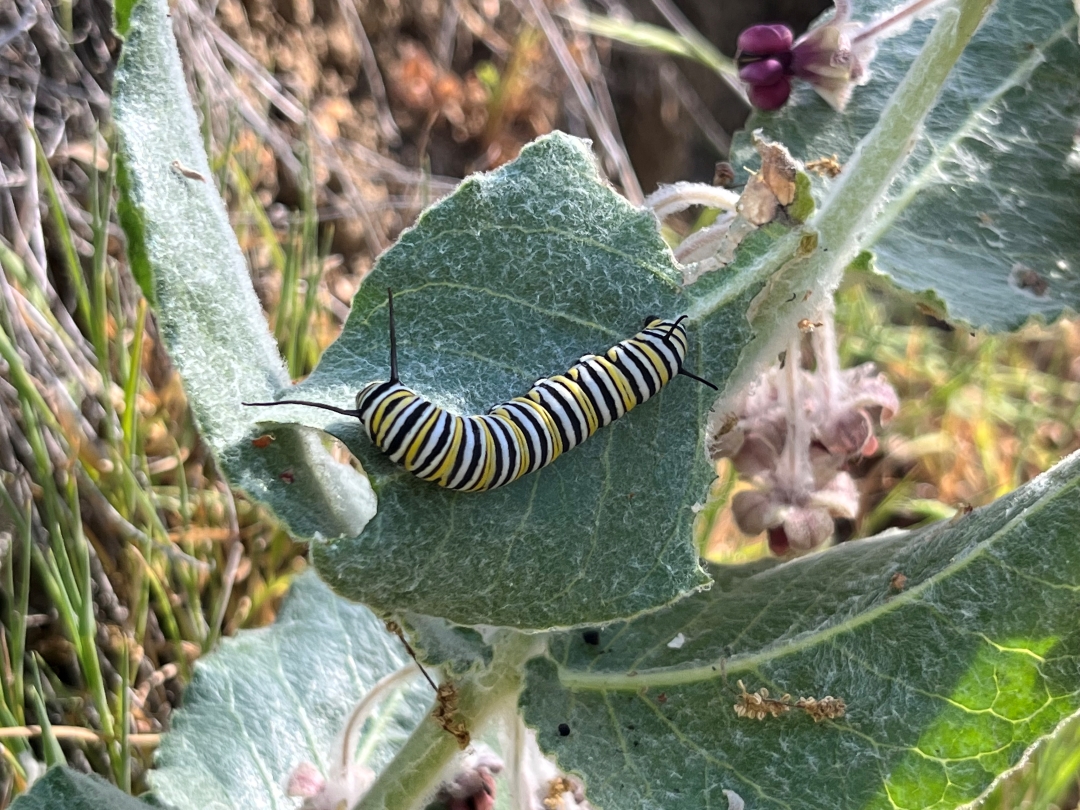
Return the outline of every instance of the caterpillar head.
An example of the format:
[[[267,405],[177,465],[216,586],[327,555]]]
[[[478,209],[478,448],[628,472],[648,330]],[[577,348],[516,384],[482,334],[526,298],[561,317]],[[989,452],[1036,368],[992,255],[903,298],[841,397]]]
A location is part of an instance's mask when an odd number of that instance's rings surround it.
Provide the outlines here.
[[[397,391],[408,391],[408,389],[395,380],[388,381],[375,381],[368,384],[356,394],[356,414],[361,421],[365,421],[365,412],[374,408],[388,395]]]

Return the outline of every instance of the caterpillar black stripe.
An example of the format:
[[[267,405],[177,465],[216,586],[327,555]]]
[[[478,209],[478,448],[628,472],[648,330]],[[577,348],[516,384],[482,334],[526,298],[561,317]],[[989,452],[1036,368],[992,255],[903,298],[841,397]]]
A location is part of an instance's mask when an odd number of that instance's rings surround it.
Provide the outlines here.
[[[421,479],[455,491],[477,492],[495,489],[547,465],[635,407],[653,397],[679,373],[715,388],[713,384],[683,369],[688,344],[682,316],[676,320],[648,319],[640,332],[610,348],[604,355],[587,355],[563,374],[537,381],[526,394],[496,405],[483,415],[460,416],[434,404],[400,383],[398,378],[392,291],[389,295],[391,380],[370,383],[357,394],[355,411],[317,403],[292,400],[243,404],[257,406],[301,404],[359,418],[373,444],[394,461]]]

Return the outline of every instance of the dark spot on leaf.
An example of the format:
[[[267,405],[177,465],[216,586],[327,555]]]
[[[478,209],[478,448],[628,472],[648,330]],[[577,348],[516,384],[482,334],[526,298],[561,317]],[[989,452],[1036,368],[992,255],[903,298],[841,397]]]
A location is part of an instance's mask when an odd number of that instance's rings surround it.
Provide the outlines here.
[[[1010,272],[1010,282],[1018,288],[1038,297],[1045,297],[1049,288],[1049,282],[1033,268],[1018,263],[1013,265]]]
[[[594,646],[599,645],[600,641],[600,636],[599,631],[593,629],[583,631],[582,636],[583,640],[586,644]]]
[[[565,737],[570,735],[570,729],[569,725],[565,723],[561,723],[558,727],[558,732],[560,736]]]

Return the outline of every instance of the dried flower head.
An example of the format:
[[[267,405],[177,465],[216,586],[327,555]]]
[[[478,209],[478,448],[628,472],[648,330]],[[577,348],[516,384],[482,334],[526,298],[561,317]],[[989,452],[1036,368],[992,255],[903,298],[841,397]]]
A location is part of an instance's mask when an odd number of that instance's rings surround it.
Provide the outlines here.
[[[437,690],[435,707],[432,712],[432,716],[439,725],[448,733],[455,737],[461,750],[465,750],[470,744],[470,734],[464,722],[457,719],[458,699],[458,692],[456,686],[448,681],[439,685]]]
[[[824,720],[841,718],[846,712],[846,705],[844,699],[827,696],[820,699],[812,698],[800,698],[795,704],[796,708],[803,709],[816,723]]]
[[[846,711],[846,705],[843,699],[829,696],[819,699],[812,697],[801,697],[793,703],[790,694],[784,694],[780,699],[770,698],[768,689],[763,687],[754,692],[747,692],[742,680],[736,682],[741,692],[733,709],[738,716],[762,721],[767,717],[778,717],[789,713],[793,708],[802,710],[816,722],[842,717]]]
[[[740,694],[733,708],[738,716],[752,719],[761,720],[768,716],[777,717],[790,711],[792,707],[790,695],[785,694],[779,699],[770,698],[768,689],[763,687],[752,693],[746,691],[743,681],[739,680],[737,684],[740,690]]]
[[[589,805],[585,799],[584,788],[580,781],[564,774],[560,774],[549,781],[547,794],[542,800],[543,810],[588,810]]]

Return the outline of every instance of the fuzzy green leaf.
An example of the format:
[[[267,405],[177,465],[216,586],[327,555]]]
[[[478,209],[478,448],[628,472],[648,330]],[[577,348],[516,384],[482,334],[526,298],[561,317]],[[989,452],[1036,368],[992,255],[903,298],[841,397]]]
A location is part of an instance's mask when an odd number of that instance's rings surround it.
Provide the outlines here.
[[[1080,49],[1075,8],[1064,0],[1035,4],[1020,0],[998,1],[955,67],[870,231],[861,238],[862,245],[875,251],[876,267],[909,291],[933,291],[945,302],[952,317],[997,329],[1015,328],[1033,314],[1052,319],[1065,310],[1080,310],[1080,150],[1076,136],[1080,114]],[[757,113],[746,129],[762,128],[767,137],[782,142],[802,161],[838,154],[842,164],[877,121],[882,107],[917,55],[931,23],[918,21],[909,32],[881,42],[869,84],[856,88],[845,113],[836,113],[807,85],[798,81],[791,103],[777,113]],[[746,134],[737,137],[732,163],[737,166],[756,163]],[[855,7],[860,20],[897,6],[893,0],[870,0]]]
[[[147,810],[151,805],[132,797],[95,775],[82,774],[67,767],[54,767],[38,780],[27,793],[17,798],[12,805],[12,810],[101,810],[106,807],[112,810]]]
[[[396,287],[402,378],[435,402],[473,414],[525,391],[536,378],[563,371],[585,353],[601,351],[638,330],[645,315],[692,312],[690,368],[722,385],[751,334],[744,313],[768,272],[757,263],[773,236],[756,235],[725,279],[710,278],[686,293],[652,215],[630,206],[602,180],[585,143],[558,133],[542,140],[499,171],[472,179],[430,211],[384,256],[358,295],[343,334],[305,385],[291,391],[249,285],[243,261],[212,183],[188,98],[162,0],[144,0],[134,7],[116,84],[115,115],[121,138],[123,209],[134,269],[157,306],[162,336],[183,377],[199,426],[233,483],[270,504],[297,534],[319,540],[312,553],[320,572],[339,592],[383,612],[414,612],[458,622],[540,628],[602,622],[661,607],[707,583],[690,540],[695,504],[704,498],[713,475],[700,446],[712,392],[685,378],[542,472],[492,493],[458,495],[418,481],[386,461],[362,436],[358,424],[305,408],[256,411],[239,404],[289,395],[349,406],[357,390],[387,373],[386,286]],[[359,536],[374,508],[368,481],[324,457],[316,437],[299,425],[329,429],[361,459],[379,496],[378,516]],[[274,443],[257,448],[255,419],[276,420]]]
[[[602,351],[639,330],[646,315],[691,312],[689,368],[722,384],[748,337],[745,313],[751,291],[730,299],[685,291],[651,214],[631,206],[602,182],[587,144],[558,133],[528,146],[516,161],[492,173],[466,180],[452,196],[427,211],[382,258],[357,296],[342,335],[306,382],[282,395],[349,407],[357,391],[370,381],[388,378],[387,287],[393,287],[401,380],[425,396],[460,413],[479,413],[528,389],[535,379],[568,369],[583,354]],[[540,628],[602,622],[662,606],[707,583],[690,540],[695,503],[703,499],[713,475],[702,450],[703,427],[714,393],[681,377],[655,397],[546,468],[498,490],[476,494],[449,492],[417,479],[388,461],[364,436],[359,422],[310,408],[287,406],[263,412],[263,418],[292,420],[327,429],[360,457],[379,499],[378,513],[360,537],[315,544],[312,556],[320,573],[338,592],[383,611],[408,610],[461,623]]]
[[[313,433],[283,426],[265,449],[252,446],[258,414],[239,405],[240,401],[265,399],[289,381],[252,287],[247,268],[212,178],[195,114],[188,97],[165,0],[143,0],[133,6],[115,82],[113,108],[119,139],[121,210],[132,268],[146,296],[154,303],[160,335],[185,383],[191,407],[202,434],[233,483],[268,503],[302,536],[332,536],[358,532],[375,507],[366,480],[347,466],[333,462]]]
[[[441,668],[448,677],[456,678],[470,672],[488,668],[492,661],[493,651],[478,631],[472,628],[453,625],[443,619],[415,614],[407,614],[401,619],[408,634],[414,651],[426,666]]]
[[[723,788],[737,792],[750,808],[952,808],[976,798],[998,774],[1017,762],[1026,748],[1080,708],[1080,542],[1080,453],[1017,491],[962,518],[911,533],[894,532],[777,566],[718,570],[714,589],[693,596],[663,612],[604,629],[599,647],[585,644],[579,634],[564,634],[550,644],[548,656],[532,661],[522,702],[527,723],[538,729],[541,744],[564,768],[583,774],[591,803],[604,809],[724,807]],[[800,711],[759,721],[735,715],[739,678],[751,692],[765,686],[773,697],[841,697],[848,706],[843,718],[817,723]],[[559,723],[569,724],[570,736],[559,735]]]
[[[336,597],[313,573],[298,577],[273,626],[244,632],[223,641],[220,649],[200,660],[184,696],[184,706],[174,716],[172,728],[163,738],[151,778],[155,796],[181,810],[194,810],[288,806],[285,790],[289,777],[301,762],[313,762],[326,777],[337,760],[341,734],[349,713],[378,680],[402,667],[408,660],[402,645],[369,610]],[[432,703],[429,685],[416,677],[404,689],[383,701],[358,741],[356,762],[378,771],[400,747]]]

